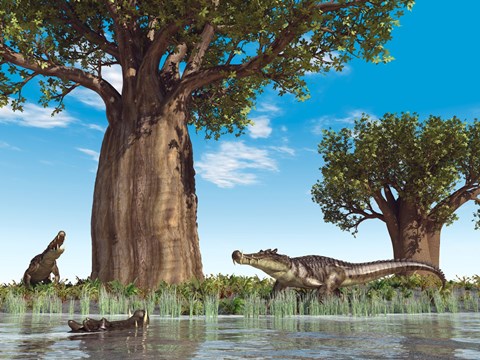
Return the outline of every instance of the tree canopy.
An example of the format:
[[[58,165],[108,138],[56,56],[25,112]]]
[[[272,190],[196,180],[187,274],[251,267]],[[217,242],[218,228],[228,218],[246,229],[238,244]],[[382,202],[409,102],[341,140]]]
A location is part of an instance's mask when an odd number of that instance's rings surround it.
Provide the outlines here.
[[[36,78],[42,94],[39,102],[45,106],[56,101],[57,111],[62,110],[64,97],[79,85],[97,92],[106,104],[108,112],[110,104],[121,99],[121,95],[104,79],[102,69],[117,64],[122,66],[125,85],[131,78],[161,80],[158,85],[160,93],[167,94],[181,81],[181,89],[192,94],[189,109],[191,122],[198,130],[205,129],[207,137],[217,138],[224,132],[242,132],[248,123],[247,116],[263,86],[270,82],[281,94],[289,92],[301,99],[309,96],[303,76],[306,72],[325,72],[331,69],[341,70],[343,64],[354,55],[373,62],[388,61],[392,59],[384,45],[391,37],[391,32],[405,8],[410,9],[414,2],[410,0],[369,1],[363,0],[314,1],[310,0],[293,1],[265,0],[260,1],[176,0],[160,2],[156,0],[81,0],[0,0],[0,107],[11,101],[13,109],[21,109],[25,99],[21,88]]]
[[[381,119],[373,119],[366,115],[356,121],[354,128],[344,128],[339,131],[325,130],[319,148],[325,164],[321,167],[322,177],[312,188],[313,200],[321,206],[325,221],[336,224],[342,229],[357,232],[359,224],[368,219],[378,219],[388,223],[389,219],[396,218],[399,212],[401,204],[407,202],[413,204],[416,217],[423,221],[428,221],[438,228],[445,224],[451,224],[456,218],[455,211],[466,202],[472,200],[480,205],[480,121],[464,122],[455,117],[445,120],[437,116],[430,116],[422,122],[416,114],[403,113],[399,115],[386,113]],[[480,226],[480,219],[475,226]]]
[[[197,207],[192,148],[188,125],[206,133],[206,137],[217,138],[226,132],[241,134],[249,123],[248,114],[265,85],[270,84],[281,94],[291,93],[301,100],[309,95],[303,75],[312,72],[320,73],[341,69],[350,58],[359,57],[374,62],[389,62],[392,58],[384,47],[404,10],[412,8],[413,0],[341,0],[333,1],[311,0],[168,0],[0,0],[0,107],[10,103],[14,110],[21,110],[25,100],[21,90],[29,83],[38,84],[41,92],[40,103],[46,106],[52,102],[56,104],[56,111],[62,111],[64,97],[77,87],[81,86],[96,92],[105,102],[108,124],[102,144],[95,186],[92,213],[92,277],[107,281],[115,279],[127,283],[134,281],[146,288],[155,288],[161,281],[176,282],[203,277],[197,227]],[[106,68],[117,65],[122,71],[122,91],[117,90],[104,76]]]

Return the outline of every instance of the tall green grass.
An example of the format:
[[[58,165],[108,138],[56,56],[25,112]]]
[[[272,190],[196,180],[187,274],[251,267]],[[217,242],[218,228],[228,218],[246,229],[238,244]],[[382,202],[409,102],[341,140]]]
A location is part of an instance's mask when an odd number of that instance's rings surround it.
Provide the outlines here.
[[[209,295],[205,296],[204,303],[205,318],[208,320],[215,320],[218,318],[219,310],[219,298],[218,294],[214,294],[216,295]]]
[[[177,289],[174,287],[173,289],[167,290],[162,291],[158,297],[157,302],[158,307],[159,311],[159,315],[165,317],[177,317],[181,316],[182,312],[182,301],[180,297],[177,293]]]
[[[6,293],[5,299],[3,303],[3,307],[5,312],[13,314],[22,314],[26,313],[27,309],[27,302],[23,294],[19,293],[14,290],[11,290]]]
[[[334,296],[319,298],[317,292],[289,290],[270,297],[273,281],[266,279],[218,275],[208,277],[202,282],[196,280],[176,285],[161,284],[156,291],[143,291],[132,284],[123,285],[117,281],[102,284],[97,280],[79,280],[76,285],[62,283],[39,285],[32,289],[27,288],[20,284],[0,285],[0,311],[19,314],[30,311],[34,314],[68,312],[69,314],[80,313],[86,315],[97,312],[102,315],[124,314],[139,308],[147,309],[149,313],[174,318],[182,315],[199,316],[214,320],[221,314],[242,314],[247,319],[268,315],[279,318],[297,315],[308,315],[312,316],[331,315],[365,316],[392,313],[403,313],[456,312],[465,311],[478,312],[480,307],[480,277],[463,278],[456,282],[450,282],[444,291],[438,291],[422,278],[417,276],[406,278],[391,278],[379,280],[366,285],[341,289],[341,297]]]

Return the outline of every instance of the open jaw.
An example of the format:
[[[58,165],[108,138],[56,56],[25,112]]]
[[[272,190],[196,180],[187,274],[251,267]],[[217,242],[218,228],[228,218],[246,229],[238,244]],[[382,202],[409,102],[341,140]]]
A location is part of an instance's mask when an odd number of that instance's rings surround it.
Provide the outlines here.
[[[59,231],[59,232],[52,242],[48,245],[49,250],[59,250],[62,246],[65,240],[66,234],[64,231]]]

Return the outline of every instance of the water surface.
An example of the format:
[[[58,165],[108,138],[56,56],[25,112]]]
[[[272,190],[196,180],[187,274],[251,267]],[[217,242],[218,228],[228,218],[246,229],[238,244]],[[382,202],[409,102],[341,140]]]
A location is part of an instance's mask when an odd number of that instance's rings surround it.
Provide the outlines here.
[[[83,320],[81,315],[20,315],[0,314],[0,359],[222,359],[480,359],[480,313],[455,314],[393,315],[370,317],[325,316],[313,317],[307,316],[284,318],[265,317],[254,319],[232,316],[220,317],[215,321],[198,318],[169,319],[152,316],[149,327],[145,329],[118,331],[90,334],[68,334],[67,320],[73,318],[78,321]],[[126,318],[108,316],[112,320]]]

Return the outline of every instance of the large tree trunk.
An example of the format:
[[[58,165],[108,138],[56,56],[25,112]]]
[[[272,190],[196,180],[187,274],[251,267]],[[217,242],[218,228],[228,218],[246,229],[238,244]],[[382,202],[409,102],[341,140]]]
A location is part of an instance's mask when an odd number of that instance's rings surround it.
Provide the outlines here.
[[[387,224],[392,243],[394,256],[395,259],[410,259],[425,262],[439,267],[440,236],[441,228],[431,222],[424,216],[420,216],[415,206],[404,201],[400,203],[397,217],[394,224]]]
[[[133,282],[140,288],[155,289],[161,282],[178,283],[193,278],[202,279],[203,275],[197,229],[197,200],[195,188],[192,147],[187,128],[185,109],[185,98],[180,97],[161,106],[155,104],[151,113],[137,110],[148,108],[149,104],[123,104],[123,119],[116,121],[107,129],[102,146],[94,194],[92,221],[92,278],[105,282],[115,280],[125,284]]]

